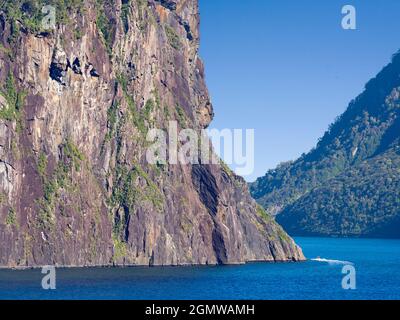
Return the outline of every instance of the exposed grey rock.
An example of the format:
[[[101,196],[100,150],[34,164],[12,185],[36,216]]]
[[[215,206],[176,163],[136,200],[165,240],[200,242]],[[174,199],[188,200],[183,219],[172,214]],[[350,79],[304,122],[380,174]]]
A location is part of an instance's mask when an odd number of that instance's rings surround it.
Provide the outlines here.
[[[78,41],[71,26],[59,27],[48,36],[39,38],[30,33],[20,33],[14,52],[14,62],[0,50],[1,83],[8,71],[13,73],[18,91],[26,93],[24,108],[19,116],[19,129],[16,121],[0,120],[4,159],[13,166],[6,177],[4,164],[0,173],[0,192],[6,195],[0,205],[0,266],[35,266],[52,264],[74,266],[113,265],[175,265],[237,263],[249,261],[288,261],[305,259],[302,252],[273,219],[263,214],[249,195],[245,181],[219,165],[149,165],[145,158],[147,148],[146,133],[151,128],[166,128],[170,120],[179,120],[179,129],[191,128],[199,132],[209,125],[214,115],[204,80],[204,69],[198,53],[199,17],[197,0],[175,1],[176,5],[150,1],[153,5],[132,1],[128,13],[129,29],[125,30],[120,16],[121,2],[116,1],[104,7],[104,14],[111,25],[106,36],[96,25],[99,1],[85,1],[85,10],[70,13],[83,34]],[[182,44],[181,50],[174,49],[169,42],[166,25]],[[189,28],[194,40],[186,39]],[[39,64],[32,63],[30,56],[40,60]],[[57,39],[62,39],[63,49],[59,47]],[[180,20],[187,21],[187,28],[181,24]],[[60,87],[55,81],[66,84]]]

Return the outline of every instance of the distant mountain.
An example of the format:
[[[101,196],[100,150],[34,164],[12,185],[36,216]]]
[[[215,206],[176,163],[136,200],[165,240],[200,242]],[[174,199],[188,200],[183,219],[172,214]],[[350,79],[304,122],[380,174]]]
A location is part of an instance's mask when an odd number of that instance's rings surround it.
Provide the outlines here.
[[[400,237],[400,51],[393,56],[392,61],[373,79],[366,84],[364,92],[351,102],[345,112],[333,123],[314,149],[293,162],[283,163],[250,185],[251,194],[270,214],[277,215],[276,219],[291,235],[315,235],[369,237]]]

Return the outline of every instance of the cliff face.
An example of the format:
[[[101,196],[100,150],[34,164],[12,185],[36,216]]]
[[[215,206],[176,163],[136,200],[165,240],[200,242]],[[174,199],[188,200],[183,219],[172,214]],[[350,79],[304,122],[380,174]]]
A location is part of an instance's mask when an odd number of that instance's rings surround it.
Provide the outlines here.
[[[273,261],[300,260],[304,258],[301,251],[279,226],[262,211],[250,197],[245,182],[221,165],[151,165],[146,162],[146,134],[150,128],[166,128],[169,120],[177,120],[179,127],[200,130],[208,126],[214,114],[204,80],[203,65],[198,56],[199,30],[198,0],[125,1],[54,1],[49,2],[56,7],[57,27],[50,31],[43,31],[38,23],[42,16],[34,1],[7,1],[0,9],[0,193],[0,266],[32,266],[50,264],[76,266],[103,265],[169,265],[235,263],[258,260]]]
[[[251,185],[251,192],[257,200],[269,213],[277,215],[277,220],[290,234],[297,235],[348,236],[357,237],[400,237],[400,53],[398,52],[387,66],[373,79],[368,82],[363,93],[351,102],[347,110],[333,123],[314,149],[293,162],[284,164],[276,169],[270,171]]]

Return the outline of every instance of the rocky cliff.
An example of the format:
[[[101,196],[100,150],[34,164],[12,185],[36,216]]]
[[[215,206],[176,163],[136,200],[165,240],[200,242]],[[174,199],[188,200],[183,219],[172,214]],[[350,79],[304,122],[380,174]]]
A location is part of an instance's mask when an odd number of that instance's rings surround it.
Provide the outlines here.
[[[42,22],[45,14],[37,1],[2,1],[0,10],[0,266],[35,266],[49,264],[76,266],[107,265],[173,265],[242,263],[248,261],[283,261],[304,259],[301,251],[282,229],[250,197],[245,182],[222,165],[150,165],[146,160],[146,134],[150,128],[166,128],[169,120],[176,120],[180,128],[202,129],[208,126],[214,114],[204,79],[204,68],[198,55],[199,35],[199,16],[197,0],[126,0],[108,1],[54,0],[45,2],[56,9],[56,28],[44,31]]]

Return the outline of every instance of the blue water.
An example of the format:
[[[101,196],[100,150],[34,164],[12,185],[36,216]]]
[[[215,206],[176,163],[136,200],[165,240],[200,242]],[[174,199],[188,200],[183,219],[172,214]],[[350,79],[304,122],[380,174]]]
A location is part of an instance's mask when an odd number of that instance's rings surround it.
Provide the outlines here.
[[[143,267],[127,268],[57,269],[57,290],[47,291],[41,288],[41,270],[16,271],[12,270],[0,270],[0,299],[170,299],[400,299],[400,240],[352,239],[296,238],[297,243],[302,247],[308,259],[319,257],[327,259],[352,262],[356,270],[356,290],[342,290],[342,269],[344,265],[339,262],[332,263],[309,260],[301,263],[255,263],[238,266],[147,268]]]

